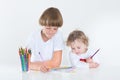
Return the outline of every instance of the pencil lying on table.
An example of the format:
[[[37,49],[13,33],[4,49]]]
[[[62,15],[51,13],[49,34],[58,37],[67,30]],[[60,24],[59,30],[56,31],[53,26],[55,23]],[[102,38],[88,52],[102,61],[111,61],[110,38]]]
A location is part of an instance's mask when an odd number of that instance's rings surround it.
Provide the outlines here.
[[[61,67],[50,69],[53,70],[59,70],[70,69],[74,67],[70,67],[64,66],[66,67]]]

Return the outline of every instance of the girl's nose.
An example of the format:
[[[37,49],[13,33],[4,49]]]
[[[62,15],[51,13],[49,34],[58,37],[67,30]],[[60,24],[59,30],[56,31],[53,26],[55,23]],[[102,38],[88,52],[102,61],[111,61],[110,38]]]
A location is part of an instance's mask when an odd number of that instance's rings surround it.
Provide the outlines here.
[[[79,52],[80,51],[76,49],[75,51],[78,55]]]

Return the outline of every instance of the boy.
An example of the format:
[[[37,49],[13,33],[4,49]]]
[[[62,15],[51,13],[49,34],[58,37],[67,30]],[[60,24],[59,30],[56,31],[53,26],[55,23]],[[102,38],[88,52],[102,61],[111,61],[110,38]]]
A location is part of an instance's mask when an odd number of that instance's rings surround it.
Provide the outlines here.
[[[64,47],[64,43],[63,39],[62,34],[59,30],[60,26],[61,28],[63,24],[63,19],[61,14],[59,10],[58,9],[54,7],[49,7],[51,8],[46,9],[40,17],[39,22],[39,23],[42,27],[43,28],[35,32],[30,36],[26,45],[26,46],[29,50],[30,48],[32,52],[30,66],[31,71],[32,70],[39,70],[43,72],[47,72],[50,70],[48,69],[59,67],[61,63],[62,55],[62,51]]]

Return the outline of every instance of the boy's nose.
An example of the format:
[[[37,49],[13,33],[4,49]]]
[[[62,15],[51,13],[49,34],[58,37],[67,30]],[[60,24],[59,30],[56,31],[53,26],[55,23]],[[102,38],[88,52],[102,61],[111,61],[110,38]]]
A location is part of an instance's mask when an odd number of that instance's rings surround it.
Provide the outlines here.
[[[55,33],[55,31],[51,29],[49,32],[51,33]]]

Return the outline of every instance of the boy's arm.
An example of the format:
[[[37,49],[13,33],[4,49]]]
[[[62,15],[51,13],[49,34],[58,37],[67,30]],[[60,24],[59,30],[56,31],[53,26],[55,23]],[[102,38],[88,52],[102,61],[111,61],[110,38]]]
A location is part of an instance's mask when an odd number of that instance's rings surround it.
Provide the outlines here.
[[[30,62],[30,70],[40,70],[40,66],[42,65],[42,62],[38,61],[34,62]]]
[[[53,56],[51,60],[44,61],[44,63],[49,69],[59,67],[61,63],[62,57],[62,50],[58,50],[60,51],[55,51],[53,54]]]
[[[62,50],[58,51],[55,51],[51,60],[43,61],[44,62],[38,61],[34,62],[30,62],[30,69],[33,70],[39,70],[43,72],[46,72],[50,70],[48,69],[59,67],[61,63],[62,55]]]

